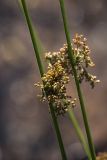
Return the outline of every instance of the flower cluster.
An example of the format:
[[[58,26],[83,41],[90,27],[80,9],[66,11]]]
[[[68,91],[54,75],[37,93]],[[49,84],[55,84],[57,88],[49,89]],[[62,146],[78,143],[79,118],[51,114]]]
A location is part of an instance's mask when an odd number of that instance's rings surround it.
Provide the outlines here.
[[[73,43],[72,47],[73,47],[72,49],[74,54],[75,62],[75,67],[77,71],[78,77],[78,79],[80,83],[85,79],[87,81],[88,81],[92,88],[94,88],[96,82],[97,83],[101,81],[96,79],[98,78],[97,77],[89,73],[88,74],[87,68],[90,67],[94,67],[95,65],[92,60],[90,56],[90,50],[88,45],[87,44],[87,39],[82,36],[84,35],[80,35],[76,34],[75,38],[73,39]]]
[[[62,48],[57,52],[50,52],[46,53],[45,57],[48,62],[48,67],[47,71],[43,76],[42,78],[43,84],[38,83],[37,86],[41,87],[42,91],[42,95],[41,96],[43,101],[47,99],[50,104],[51,102],[54,106],[55,111],[56,115],[64,114],[68,109],[69,105],[75,106],[75,103],[76,99],[72,100],[72,97],[68,95],[67,94],[66,86],[69,82],[70,80],[69,75],[70,77],[70,73],[74,78],[74,76],[72,68],[68,54],[68,48],[67,44],[64,44],[63,48]],[[78,79],[80,83],[85,79],[85,80],[89,82],[92,88],[94,87],[96,82],[99,82],[99,80],[97,80],[96,76],[92,75],[86,71],[88,67],[92,67],[95,65],[94,64],[90,57],[90,50],[86,42],[88,40],[81,35],[76,34],[75,38],[73,39],[73,43],[71,44],[74,58],[75,62],[75,66],[74,66],[77,72]]]
[[[68,95],[67,94],[66,85],[70,82],[69,75],[65,69],[62,64],[62,61],[58,59],[58,54],[57,52],[54,52],[54,56],[51,57],[52,54],[50,53],[46,54],[46,58],[50,60],[49,64],[48,65],[48,69],[47,74],[46,72],[42,78],[43,84],[43,85],[39,83],[37,84],[36,85],[41,87],[42,91],[42,99],[43,101],[47,99],[50,104],[51,102],[54,106],[54,108],[56,115],[58,115],[62,114],[62,115],[68,110],[68,106],[71,104],[73,108],[75,105],[75,103],[76,99],[72,100],[71,99],[72,97]],[[44,94],[44,90],[45,92],[47,94]],[[55,56],[56,54],[57,56]],[[56,59],[58,60],[55,60]]]

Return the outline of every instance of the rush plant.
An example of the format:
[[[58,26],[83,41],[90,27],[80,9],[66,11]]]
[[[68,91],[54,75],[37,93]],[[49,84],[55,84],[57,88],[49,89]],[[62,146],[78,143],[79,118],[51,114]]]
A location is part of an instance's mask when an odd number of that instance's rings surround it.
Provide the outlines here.
[[[30,16],[28,10],[25,0],[19,0],[19,2],[20,6],[25,18],[29,31],[33,46],[37,64],[39,69],[42,82],[42,83],[39,82],[34,85],[39,86],[41,90],[41,94],[40,99],[43,101],[47,101],[52,119],[55,131],[61,154],[62,160],[66,160],[68,159],[66,153],[58,121],[58,117],[63,115],[67,113],[72,123],[80,141],[89,160],[96,160],[96,158],[94,146],[92,138],[88,120],[85,106],[83,96],[80,85],[84,80],[89,83],[92,88],[94,88],[95,84],[99,82],[100,82],[97,78],[97,77],[89,73],[88,70],[89,67],[93,67],[95,65],[90,56],[90,50],[88,45],[87,44],[87,39],[82,35],[76,34],[72,40],[71,42],[70,34],[68,26],[68,22],[65,7],[64,0],[59,0],[60,7],[62,16],[65,34],[66,38],[66,42],[63,46],[63,47],[58,50],[60,51],[51,52],[47,52],[44,59],[46,59],[48,64],[47,71],[45,71],[42,60],[41,59],[41,52],[43,52],[40,41],[36,33]],[[86,129],[87,140],[86,140],[77,120],[72,108],[76,107],[76,103],[77,99],[79,99],[80,104],[84,123],[85,131]],[[77,98],[73,98],[72,95],[68,95],[66,87],[70,82],[70,76],[74,79],[74,83],[75,83],[78,95],[78,98]],[[88,144],[87,142],[88,139]]]

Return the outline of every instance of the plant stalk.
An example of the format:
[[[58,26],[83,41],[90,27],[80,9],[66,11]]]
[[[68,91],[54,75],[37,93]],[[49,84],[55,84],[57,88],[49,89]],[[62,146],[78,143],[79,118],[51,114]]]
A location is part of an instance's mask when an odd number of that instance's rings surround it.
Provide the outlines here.
[[[44,70],[40,56],[40,47],[37,46],[39,46],[38,39],[36,37],[33,25],[30,17],[28,11],[27,7],[26,2],[25,0],[19,0],[19,3],[22,11],[25,17],[27,24],[30,34],[33,46],[34,50],[34,51],[38,65],[41,77],[43,76],[44,72]]]
[[[64,0],[59,0],[60,4],[61,12],[63,20],[64,28],[67,42],[68,46],[68,55],[70,59],[72,67],[72,68],[74,75],[75,82],[77,90],[80,103],[82,114],[85,128],[87,136],[89,146],[92,158],[92,160],[96,160],[96,158],[94,146],[90,130],[90,127],[89,127],[87,115],[84,102],[82,93],[79,82],[77,77],[77,73],[76,71],[74,58],[72,50],[70,35],[70,33],[68,27],[68,23],[66,14]]]
[[[89,160],[92,160],[90,152],[89,147],[84,136],[82,131],[75,116],[73,111],[72,108],[69,108],[68,111],[69,117],[72,123],[74,128],[75,128],[77,135],[84,149],[85,153],[86,153]]]
[[[32,42],[36,57],[40,73],[41,77],[43,76],[44,72],[43,66],[42,63],[40,56],[40,52],[39,51],[37,37],[36,39],[35,34],[31,19],[28,12],[27,6],[25,0],[22,0],[20,1],[21,7],[25,16],[28,27],[30,34]],[[50,109],[53,122],[56,133],[57,138],[59,145],[62,157],[62,160],[67,160],[67,158],[64,146],[61,135],[60,131],[59,126],[56,115],[55,116],[54,108],[53,104],[49,104]]]

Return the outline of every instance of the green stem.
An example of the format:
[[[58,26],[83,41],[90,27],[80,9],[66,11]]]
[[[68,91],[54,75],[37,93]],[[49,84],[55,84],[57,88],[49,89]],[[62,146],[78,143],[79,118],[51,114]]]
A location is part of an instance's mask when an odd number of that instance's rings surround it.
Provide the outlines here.
[[[65,151],[63,143],[61,136],[61,135],[58,124],[56,114],[55,116],[54,107],[52,104],[49,104],[52,118],[53,118],[53,121],[55,129],[57,132],[57,137],[59,145],[61,152],[62,156],[62,160],[67,160],[66,152]]]
[[[43,66],[42,63],[40,56],[40,54],[38,46],[37,37],[36,39],[35,34],[31,19],[28,12],[27,6],[25,0],[22,0],[20,1],[21,7],[25,16],[28,27],[30,34],[32,42],[36,57],[40,73],[41,77],[43,76],[44,72]],[[62,157],[62,160],[67,160],[66,152],[65,151],[64,146],[61,135],[57,119],[56,115],[55,117],[54,106],[51,104],[49,104],[50,109],[53,122],[56,133],[57,138],[59,145]]]
[[[68,46],[68,52],[69,50],[68,54],[71,62],[72,68],[74,74],[75,82],[77,90],[80,103],[82,114],[84,122],[86,132],[89,146],[92,158],[92,160],[96,160],[96,158],[94,146],[92,139],[90,130],[88,122],[87,115],[85,107],[82,93],[79,82],[77,77],[77,73],[75,67],[75,63],[73,54],[72,49],[70,37],[70,33],[68,28],[67,15],[66,17],[65,7],[64,0],[59,0],[60,4],[61,11],[63,20],[64,28],[66,36],[66,38]]]
[[[19,3],[23,12],[26,19],[26,20],[30,34],[33,46],[35,54],[37,61],[41,76],[43,76],[44,72],[43,66],[41,60],[40,55],[39,57],[40,51],[38,45],[38,40],[35,35],[34,27],[33,27],[31,19],[28,12],[27,6],[25,0],[19,0]]]
[[[89,148],[87,144],[86,139],[85,139],[81,129],[79,126],[77,119],[76,119],[74,114],[72,108],[69,108],[68,112],[69,116],[70,119],[73,125],[73,126],[75,129],[79,139],[83,147],[85,152],[86,152],[87,155],[89,160],[91,160],[91,156]]]

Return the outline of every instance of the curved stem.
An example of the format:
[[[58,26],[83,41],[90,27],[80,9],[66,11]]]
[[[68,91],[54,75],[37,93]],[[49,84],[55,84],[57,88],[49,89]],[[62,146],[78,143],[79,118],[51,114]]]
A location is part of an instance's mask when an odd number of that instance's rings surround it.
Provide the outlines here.
[[[73,72],[74,74],[75,82],[77,90],[80,103],[82,114],[85,128],[87,136],[89,146],[92,158],[92,160],[96,160],[96,158],[95,151],[92,139],[90,130],[88,122],[87,115],[84,102],[82,93],[79,82],[77,77],[77,73],[75,68],[75,64],[74,57],[72,51],[72,49],[70,37],[70,33],[68,27],[68,23],[66,14],[65,9],[65,7],[64,0],[59,0],[60,4],[61,11],[63,20],[64,28],[67,42],[68,46],[68,55],[70,59],[72,67]]]

